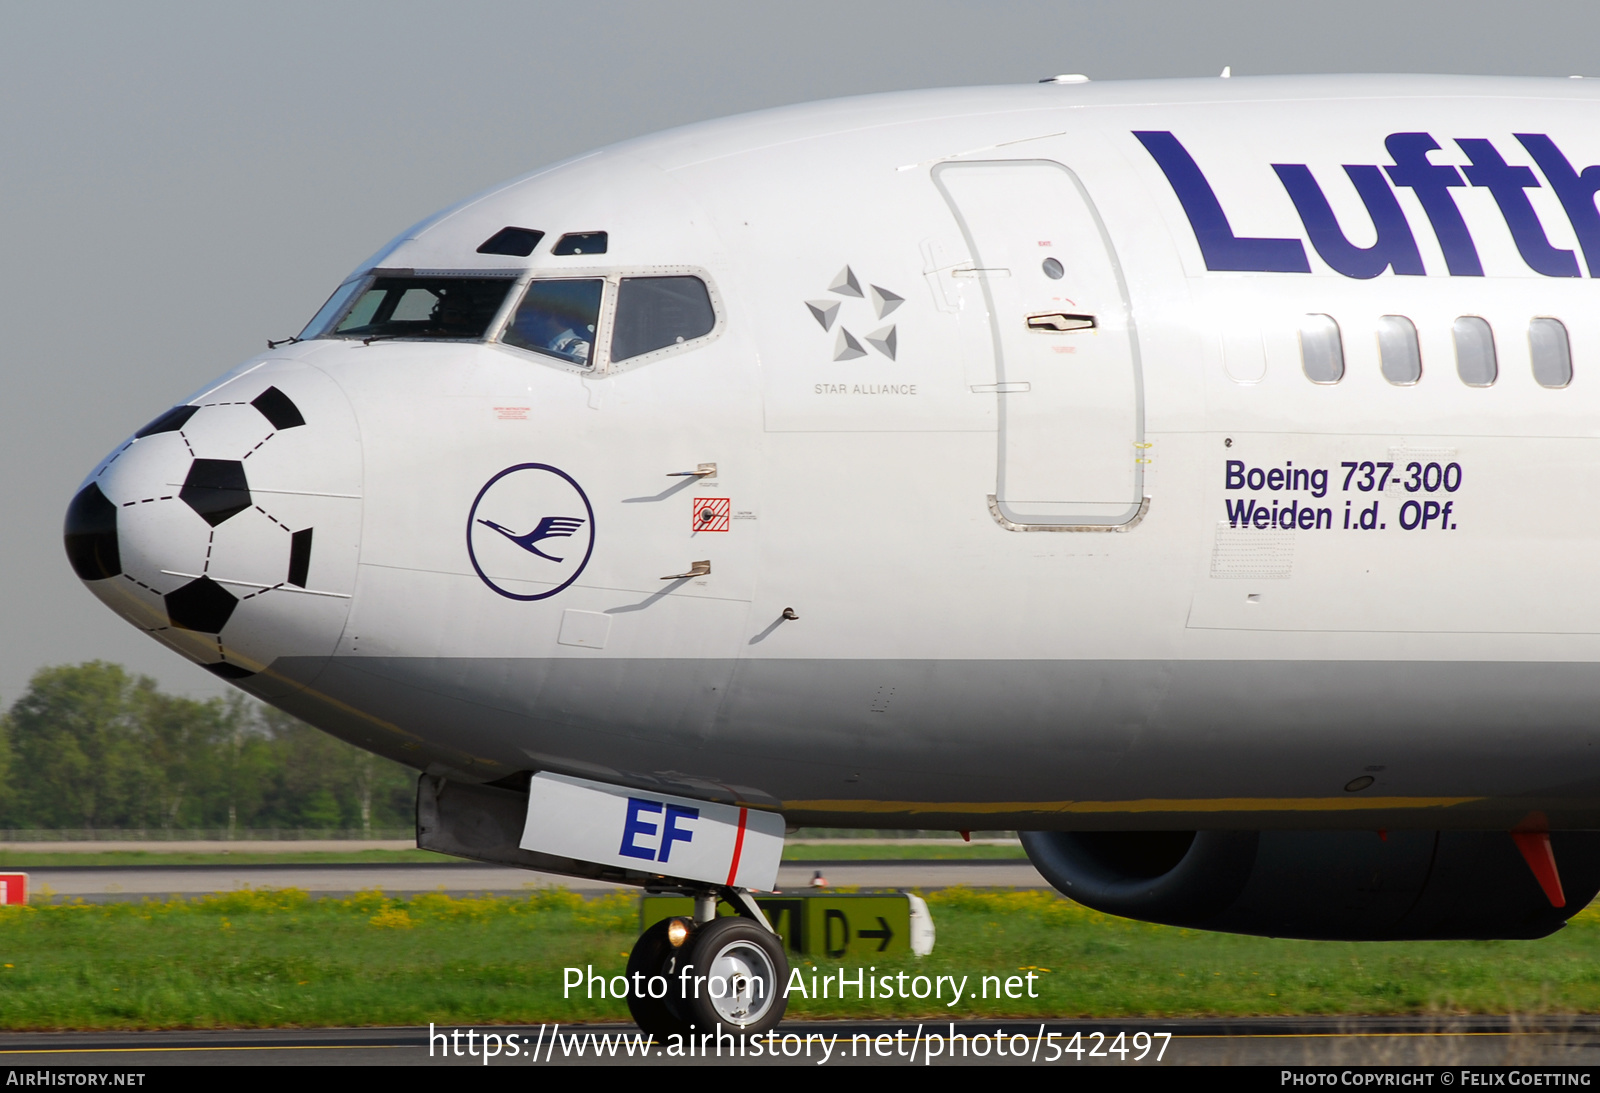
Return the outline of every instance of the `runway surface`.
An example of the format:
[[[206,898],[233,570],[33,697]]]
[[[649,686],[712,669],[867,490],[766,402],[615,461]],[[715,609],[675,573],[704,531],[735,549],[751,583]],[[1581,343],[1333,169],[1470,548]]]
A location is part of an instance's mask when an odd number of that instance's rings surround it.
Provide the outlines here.
[[[479,864],[445,862],[437,864],[307,864],[287,865],[97,866],[36,868],[28,871],[35,898],[45,893],[92,902],[203,894],[253,888],[298,888],[325,896],[374,889],[396,894],[433,891],[517,894],[533,888],[561,886],[580,893],[602,893],[623,887],[602,882]],[[903,860],[790,862],[779,870],[779,889],[806,888],[819,869],[831,886],[858,886],[872,888],[935,888],[959,885],[990,887],[1044,888],[1049,886],[1027,860]]]
[[[488,1027],[473,1030],[471,1047],[478,1049],[485,1031],[496,1036],[501,1053],[485,1062],[480,1049],[469,1055],[467,1029],[435,1029],[443,1038],[430,1041],[427,1028],[0,1034],[0,1067],[97,1066],[139,1070],[160,1066],[350,1065],[355,1066],[498,1066],[660,1065],[677,1061],[697,1065],[928,1065],[927,1050],[938,1042],[932,1065],[1163,1066],[1183,1065],[1540,1067],[1600,1065],[1600,1018],[1588,1016],[1534,1018],[1275,1018],[1167,1020],[1009,1022],[923,1023],[897,1022],[790,1022],[779,1027],[770,1042],[791,1056],[737,1056],[674,1057],[658,1046],[641,1051],[632,1026]],[[1130,1047],[1125,1061],[1112,1052],[1090,1059],[1089,1050],[1111,1048],[1118,1033],[1126,1033],[1124,1044],[1149,1043],[1143,1062]],[[1051,1060],[1053,1049],[1071,1045],[1073,1033],[1081,1033],[1084,1059],[1068,1051]],[[967,1038],[950,1059],[951,1032]],[[514,1057],[504,1053],[508,1042],[518,1046]]]
[[[416,849],[415,838],[401,839],[237,839],[231,840],[169,839],[126,839],[23,841],[0,841],[0,855],[15,853],[102,853],[117,852],[226,854],[349,853],[374,850],[399,851]],[[841,838],[801,837],[788,840],[789,847],[803,850],[806,846],[870,845],[959,847],[964,845],[1021,846],[1015,837],[974,837],[970,839],[935,837],[853,837]]]
[[[236,853],[249,854],[351,853],[367,851],[403,851],[416,849],[414,837],[400,840],[324,840],[320,839],[240,840],[136,840],[0,841],[0,855],[20,853],[124,853],[179,854],[183,853],[212,854]]]

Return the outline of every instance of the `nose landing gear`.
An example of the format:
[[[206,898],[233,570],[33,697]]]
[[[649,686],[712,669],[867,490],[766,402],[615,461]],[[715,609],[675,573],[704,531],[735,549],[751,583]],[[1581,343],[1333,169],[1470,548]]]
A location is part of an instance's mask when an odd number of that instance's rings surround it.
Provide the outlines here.
[[[782,943],[749,893],[742,889],[696,890],[694,920],[670,919],[652,925],[638,940],[627,964],[630,1012],[641,1030],[664,1042],[672,1036],[724,1033],[754,1035],[774,1029],[787,1007],[783,991],[790,971]],[[738,911],[736,916],[716,918],[716,906],[720,897]]]

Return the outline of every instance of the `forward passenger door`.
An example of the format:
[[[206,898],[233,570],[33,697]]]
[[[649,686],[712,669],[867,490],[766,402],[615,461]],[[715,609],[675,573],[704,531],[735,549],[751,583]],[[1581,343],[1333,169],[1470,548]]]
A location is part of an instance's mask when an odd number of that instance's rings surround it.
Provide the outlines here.
[[[936,167],[932,176],[959,224],[975,262],[970,269],[955,272],[981,284],[994,346],[999,426],[996,483],[990,506],[997,520],[1012,527],[1090,530],[1133,523],[1143,511],[1143,432],[1140,370],[1126,289],[1111,241],[1080,179],[1066,167],[1049,160],[949,162]]]

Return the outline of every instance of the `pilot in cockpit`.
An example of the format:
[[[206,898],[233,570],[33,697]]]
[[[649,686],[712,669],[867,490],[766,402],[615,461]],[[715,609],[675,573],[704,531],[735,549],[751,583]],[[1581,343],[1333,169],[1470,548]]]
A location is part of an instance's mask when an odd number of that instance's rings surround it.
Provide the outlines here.
[[[547,349],[557,355],[577,363],[584,363],[588,361],[591,347],[592,329],[588,335],[581,335],[573,329],[569,327],[556,334],[546,342]]]
[[[430,314],[425,333],[431,336],[449,338],[473,338],[479,336],[484,325],[482,317],[473,306],[475,302],[470,295],[442,290]]]
[[[583,364],[589,360],[594,327],[581,331],[571,322],[571,316],[555,312],[530,312],[526,310],[517,316],[515,328],[516,342],[526,347],[538,349],[574,363]]]
[[[586,280],[536,280],[530,283],[524,297],[503,337],[509,344],[547,354],[574,364],[588,365],[591,361],[603,281]]]

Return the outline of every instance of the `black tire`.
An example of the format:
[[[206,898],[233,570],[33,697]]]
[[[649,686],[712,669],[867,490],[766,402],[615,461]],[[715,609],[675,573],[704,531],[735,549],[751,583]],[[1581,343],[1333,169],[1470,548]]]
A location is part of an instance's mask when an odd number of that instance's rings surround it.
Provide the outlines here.
[[[767,1032],[779,1023],[787,1006],[784,992],[790,967],[780,939],[750,919],[726,916],[699,927],[685,947],[676,967],[688,970],[689,987],[677,1002],[697,1033],[710,1033],[721,1029],[731,1033],[753,1035]],[[722,997],[715,996],[720,986]]]
[[[663,1043],[673,1034],[683,1035],[689,1032],[689,1022],[680,1013],[677,981],[675,975],[677,960],[683,950],[672,947],[666,931],[673,920],[669,919],[654,924],[641,935],[630,954],[626,969],[629,986],[627,1002],[630,1013],[641,1030]],[[666,997],[659,999],[648,997],[649,981],[656,976],[664,977],[667,985]],[[646,988],[645,997],[636,997],[635,982]],[[633,978],[637,971],[641,979]]]

